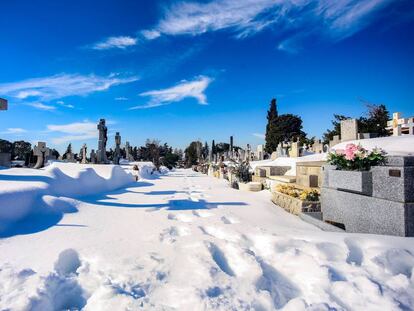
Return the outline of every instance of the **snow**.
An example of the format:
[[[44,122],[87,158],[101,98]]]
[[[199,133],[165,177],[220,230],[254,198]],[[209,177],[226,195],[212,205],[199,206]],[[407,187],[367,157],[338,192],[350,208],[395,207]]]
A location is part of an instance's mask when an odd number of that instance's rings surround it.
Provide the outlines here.
[[[58,310],[65,309],[104,310],[391,310],[414,310],[414,239],[373,235],[324,232],[271,203],[269,191],[255,193],[238,191],[229,187],[227,182],[186,170],[177,170],[163,174],[148,174],[150,178],[130,183],[130,175],[111,166],[93,166],[92,173],[86,169],[92,167],[75,164],[61,168],[60,163],[56,168],[37,171],[22,169],[1,170],[0,175],[0,210],[4,209],[5,193],[13,191],[15,200],[8,200],[8,209],[21,205],[19,191],[40,197],[54,207],[68,211],[45,226],[38,226],[44,219],[29,215],[33,231],[16,230],[7,237],[0,238],[0,310]],[[91,180],[91,188],[101,192],[96,193],[87,188],[83,194],[75,181],[87,187],[81,180],[86,173],[91,178],[106,178],[107,187]],[[74,178],[74,183],[62,188],[54,184],[62,177],[65,182]],[[148,164],[141,163],[140,173],[151,170]],[[121,179],[116,190],[110,190],[113,180]],[[122,166],[128,173],[133,163]],[[61,173],[52,172],[57,168]]]
[[[388,155],[414,155],[414,135],[405,135],[401,136],[394,136],[366,139],[357,140],[349,141],[338,144],[333,147],[333,149],[345,149],[346,145],[350,143],[360,144],[366,149],[371,150],[375,148],[380,148],[387,152]]]
[[[290,169],[284,175],[291,176],[296,176],[296,163],[301,162],[325,161],[326,161],[327,157],[327,153],[321,153],[319,154],[311,154],[301,157],[296,158],[286,157],[279,157],[274,160],[270,160],[254,161],[250,162],[250,165],[254,171],[257,167],[264,166],[290,166]]]

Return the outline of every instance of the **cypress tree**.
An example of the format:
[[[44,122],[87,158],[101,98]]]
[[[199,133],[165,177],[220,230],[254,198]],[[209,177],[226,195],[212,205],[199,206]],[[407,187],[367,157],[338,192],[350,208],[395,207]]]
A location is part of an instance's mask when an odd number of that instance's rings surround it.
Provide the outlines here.
[[[270,107],[267,114],[267,122],[265,140],[266,143],[265,148],[266,152],[271,153],[276,150],[278,138],[277,139],[278,134],[277,121],[278,117],[277,104],[276,99],[272,99],[270,105]]]

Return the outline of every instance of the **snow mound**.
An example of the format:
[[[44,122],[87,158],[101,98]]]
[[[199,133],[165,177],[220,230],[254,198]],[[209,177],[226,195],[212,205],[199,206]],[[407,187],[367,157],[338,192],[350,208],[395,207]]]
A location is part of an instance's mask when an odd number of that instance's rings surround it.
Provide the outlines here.
[[[152,179],[157,178],[161,175],[163,175],[169,172],[168,168],[161,166],[159,172],[155,170],[155,165],[151,162],[123,162],[122,165],[125,170],[135,175],[138,174],[132,170],[135,165],[139,167],[138,175],[139,179]]]
[[[319,154],[312,154],[301,157],[296,158],[286,157],[280,157],[274,160],[270,160],[254,161],[250,162],[250,166],[254,171],[257,167],[266,166],[290,166],[290,168],[285,175],[292,176],[296,176],[296,163],[301,162],[311,162],[326,161],[327,157],[327,153],[321,153]]]
[[[18,168],[14,168],[0,171],[0,236],[17,222],[29,216],[38,215],[41,213],[63,213],[76,211],[74,200],[67,197],[77,198],[98,193],[114,190],[124,186],[134,181],[133,176],[118,166],[110,165],[85,165],[69,163],[61,163],[55,162],[44,169],[40,170]]]
[[[403,136],[396,136],[384,137],[368,139],[355,140],[351,141],[343,142],[334,146],[333,149],[345,149],[346,145],[352,143],[356,144],[360,144],[366,149],[371,150],[375,148],[380,148],[384,150],[389,155],[414,155],[414,135],[407,135]]]

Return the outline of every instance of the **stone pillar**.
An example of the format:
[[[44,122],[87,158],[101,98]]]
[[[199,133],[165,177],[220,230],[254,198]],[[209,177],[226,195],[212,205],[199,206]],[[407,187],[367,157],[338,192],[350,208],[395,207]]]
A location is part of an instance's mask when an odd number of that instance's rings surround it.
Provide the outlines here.
[[[90,161],[92,164],[96,164],[97,163],[96,154],[94,149],[92,149],[90,155]]]
[[[46,147],[46,143],[44,142],[38,142],[38,146],[34,146],[34,155],[37,156],[37,161],[34,167],[35,169],[39,169],[43,167],[44,167],[46,157],[50,154],[49,148]]]
[[[114,158],[113,160],[114,164],[119,164],[121,156],[120,146],[121,144],[121,137],[119,132],[116,132],[115,139],[115,145]]]
[[[100,121],[98,125],[97,124],[97,128],[99,131],[98,148],[96,158],[97,156],[97,163],[101,164],[105,164],[108,163],[107,157],[106,154],[107,134],[107,128],[105,124],[105,119],[100,119]]]
[[[230,136],[230,144],[229,149],[230,155],[230,159],[233,159],[233,136]]]
[[[86,144],[83,144],[82,148],[81,149],[81,162],[82,164],[86,164],[87,162],[87,148]]]

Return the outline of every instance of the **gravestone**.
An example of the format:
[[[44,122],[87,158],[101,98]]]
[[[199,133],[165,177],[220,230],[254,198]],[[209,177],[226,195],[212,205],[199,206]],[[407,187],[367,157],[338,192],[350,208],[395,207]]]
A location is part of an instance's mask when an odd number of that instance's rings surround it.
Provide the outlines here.
[[[69,153],[67,153],[66,156],[66,162],[72,163],[76,163],[75,155],[71,152]]]
[[[82,148],[81,149],[81,158],[82,156],[81,162],[82,164],[86,164],[87,162],[87,148],[86,144],[83,144]]]
[[[300,157],[300,152],[299,143],[297,142],[293,142],[292,141],[291,146],[289,153],[289,157],[294,158]]]
[[[107,134],[107,128],[105,124],[105,119],[100,119],[100,121],[97,126],[98,131],[99,130],[98,146],[97,155],[96,153],[97,163],[100,164],[107,164],[108,162],[106,154]]]
[[[114,155],[113,160],[114,158],[114,164],[119,164],[121,157],[120,144],[121,146],[121,137],[119,132],[116,132],[115,139],[115,148]]]
[[[243,161],[245,160],[245,156],[246,152],[244,149],[240,149],[239,152],[239,160]]]
[[[276,159],[277,157],[281,157],[283,156],[282,143],[279,143],[276,149]]]
[[[409,129],[409,133],[407,134],[412,135],[414,135],[414,117],[412,117],[408,119],[407,125]]]
[[[323,150],[323,145],[321,141],[322,140],[318,140],[316,141],[315,141],[312,147],[312,151],[315,153],[321,153],[325,152]]]
[[[247,144],[246,155],[246,161],[251,161],[251,149],[250,144]]]
[[[47,155],[48,157],[50,152],[49,148],[46,147],[46,143],[44,142],[38,142],[38,146],[34,146],[34,155],[37,156],[37,161],[34,167],[35,169],[39,169],[43,167],[44,167],[45,162]]]
[[[92,149],[90,155],[90,161],[92,164],[96,164],[97,163],[96,154],[94,149]]]
[[[258,145],[257,148],[257,152],[256,156],[259,161],[264,159],[264,146],[262,145]]]
[[[278,156],[277,152],[275,151],[273,152],[272,152],[271,156],[271,160],[276,160]]]
[[[329,142],[329,147],[331,148],[336,145],[340,143],[341,143],[341,141],[339,137],[339,135],[336,135],[332,137],[334,138]]]
[[[133,156],[132,155],[132,148],[129,143],[128,140],[125,144],[126,156],[126,158],[129,162],[133,162],[134,160]]]
[[[344,142],[346,141],[357,140],[359,135],[358,134],[358,121],[355,119],[349,119],[345,120],[342,120],[340,124],[341,132],[341,141]]]

